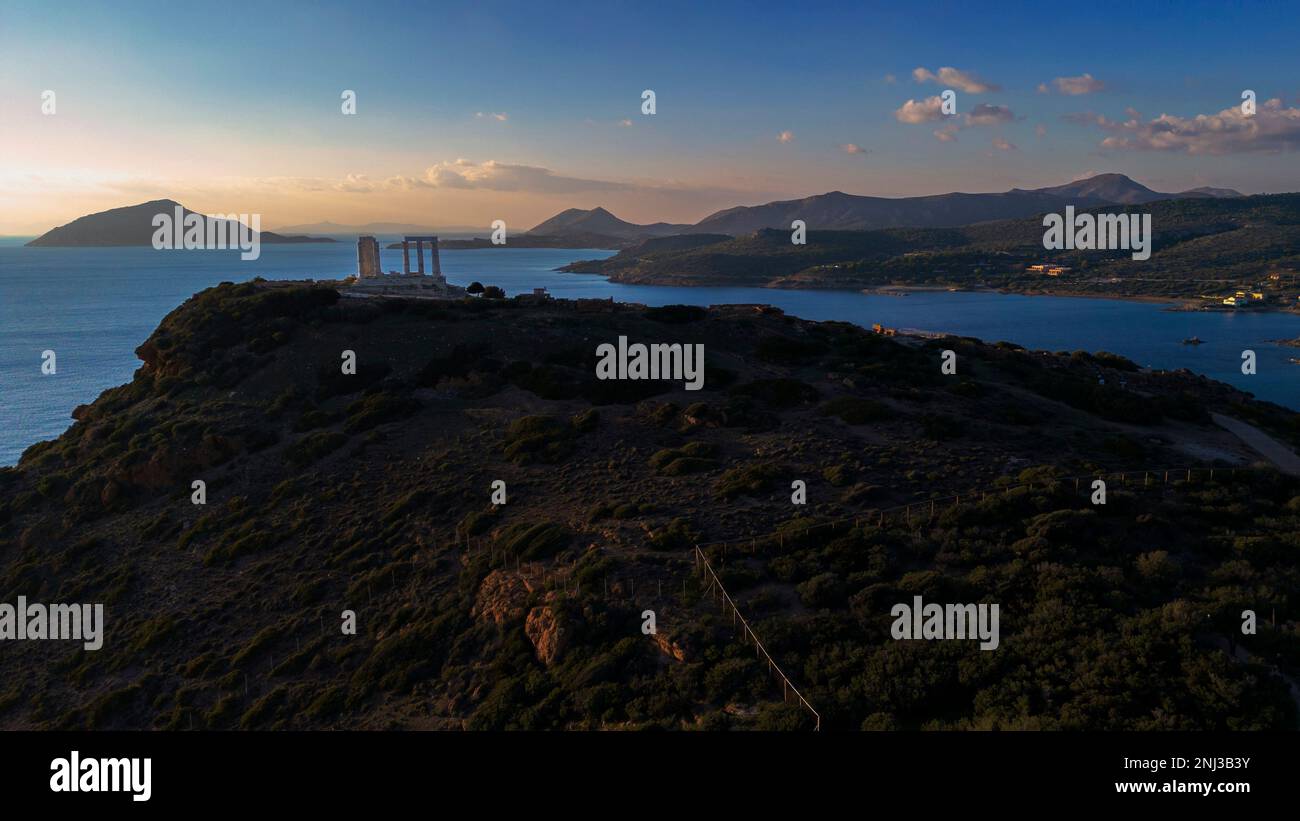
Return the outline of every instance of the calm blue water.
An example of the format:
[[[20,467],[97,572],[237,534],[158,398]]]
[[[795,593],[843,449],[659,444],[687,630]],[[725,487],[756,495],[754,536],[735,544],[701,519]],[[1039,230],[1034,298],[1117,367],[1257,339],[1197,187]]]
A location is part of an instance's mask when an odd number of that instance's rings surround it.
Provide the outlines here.
[[[572,260],[605,257],[609,251],[548,249],[443,250],[443,270],[451,282],[465,286],[474,280],[503,287],[511,295],[544,286],[556,297],[608,297],[653,305],[769,302],[798,317],[937,330],[1051,350],[1109,350],[1151,367],[1189,369],[1239,386],[1262,397],[1300,410],[1300,366],[1286,362],[1300,351],[1271,344],[1268,340],[1300,337],[1300,315],[1163,312],[1158,305],[1107,300],[942,292],[918,293],[905,297],[869,296],[851,292],[791,291],[752,288],[631,286],[608,283],[603,277],[557,273],[553,269]],[[25,447],[66,430],[73,407],[93,401],[101,391],[128,381],[139,364],[133,350],[154,330],[161,318],[195,292],[226,280],[340,278],[356,270],[355,244],[262,246],[260,260],[243,262],[236,251],[156,251],[151,248],[24,248],[20,239],[0,238],[0,465],[14,464]],[[1240,353],[1250,347],[1259,357],[1257,376],[1240,374]],[[41,375],[41,352],[49,348],[57,353],[57,374]],[[1208,342],[1198,348],[1179,344],[1193,334]],[[385,268],[397,265],[397,252],[384,250]]]

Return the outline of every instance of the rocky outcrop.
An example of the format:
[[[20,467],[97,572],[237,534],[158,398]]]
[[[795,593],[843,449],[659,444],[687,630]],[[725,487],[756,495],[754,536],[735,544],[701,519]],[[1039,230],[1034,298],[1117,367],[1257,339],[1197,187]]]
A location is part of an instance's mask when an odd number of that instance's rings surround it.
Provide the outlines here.
[[[687,654],[685,648],[662,632],[657,632],[652,638],[662,654],[678,662],[685,662]]]
[[[490,621],[498,625],[514,622],[523,617],[528,596],[532,588],[525,579],[517,573],[501,570],[493,570],[484,579],[480,586],[471,615],[482,621]]]
[[[533,607],[527,617],[525,628],[526,634],[534,646],[538,660],[549,667],[559,659],[568,645],[568,632],[554,609],[548,605]]]

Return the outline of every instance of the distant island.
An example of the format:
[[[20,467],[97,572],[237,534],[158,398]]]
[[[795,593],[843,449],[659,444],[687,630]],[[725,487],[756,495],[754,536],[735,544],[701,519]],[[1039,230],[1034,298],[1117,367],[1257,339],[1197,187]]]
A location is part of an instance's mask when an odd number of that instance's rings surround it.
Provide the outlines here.
[[[197,213],[170,199],[163,199],[96,213],[81,217],[66,225],[57,227],[25,244],[34,247],[87,247],[150,246],[156,229],[152,222],[157,214],[173,214],[177,208],[181,209],[185,217]],[[332,243],[334,239],[303,236],[287,236],[268,231],[260,231],[258,240],[263,244]]]

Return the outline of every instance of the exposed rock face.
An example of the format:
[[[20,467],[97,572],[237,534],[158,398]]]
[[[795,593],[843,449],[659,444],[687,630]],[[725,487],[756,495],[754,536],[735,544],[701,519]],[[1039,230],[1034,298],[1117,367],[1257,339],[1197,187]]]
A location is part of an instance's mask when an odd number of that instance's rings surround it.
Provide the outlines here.
[[[537,659],[549,667],[562,655],[568,644],[567,632],[554,611],[549,605],[535,607],[529,612],[525,626],[525,632],[535,648]]]
[[[531,588],[519,574],[502,570],[493,570],[484,579],[480,587],[471,615],[483,621],[491,621],[499,625],[516,621],[524,615],[524,607]]]
[[[680,662],[686,661],[686,651],[682,646],[662,632],[658,632],[652,637],[661,652],[666,656]]]

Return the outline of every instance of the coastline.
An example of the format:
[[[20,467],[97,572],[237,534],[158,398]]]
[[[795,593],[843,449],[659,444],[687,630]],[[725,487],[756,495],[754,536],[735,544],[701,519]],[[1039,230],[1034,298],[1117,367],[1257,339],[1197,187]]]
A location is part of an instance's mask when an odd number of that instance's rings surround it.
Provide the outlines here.
[[[1260,313],[1300,315],[1300,302],[1295,306],[1263,306],[1239,308],[1227,308],[1193,296],[1098,293],[1078,290],[1019,290],[990,286],[957,286],[928,284],[855,287],[851,285],[804,283],[792,288],[787,277],[761,284],[741,283],[722,281],[702,281],[686,282],[671,278],[646,280],[620,279],[617,274],[603,274],[611,283],[635,286],[639,285],[669,287],[747,287],[785,291],[837,291],[874,296],[903,297],[910,293],[995,293],[1011,295],[1098,299],[1165,305],[1164,310],[1172,312],[1236,314]],[[565,270],[568,266],[553,269],[557,272],[588,276],[601,272]]]

